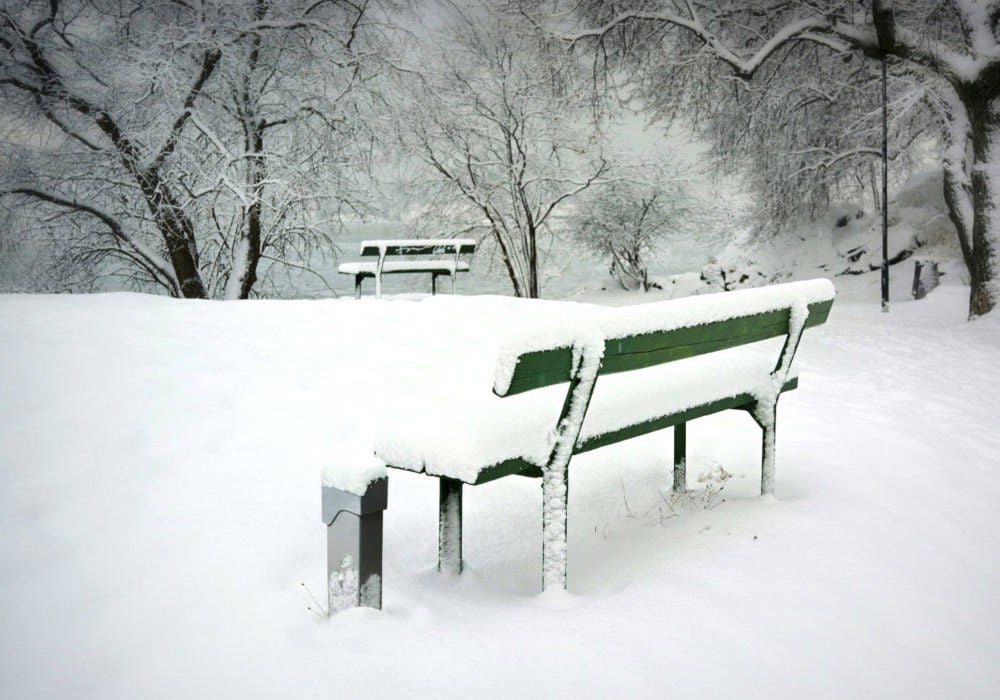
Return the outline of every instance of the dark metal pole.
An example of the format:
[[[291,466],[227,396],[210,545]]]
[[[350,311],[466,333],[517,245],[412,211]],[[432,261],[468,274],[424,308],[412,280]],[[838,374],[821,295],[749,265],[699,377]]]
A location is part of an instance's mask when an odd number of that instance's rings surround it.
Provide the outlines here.
[[[887,183],[888,173],[888,126],[887,103],[887,63],[884,51],[881,56],[882,122],[882,251],[881,274],[881,303],[883,312],[889,312],[889,273],[888,250],[888,187]]]
[[[873,0],[872,11],[873,21],[877,35],[880,50],[882,114],[882,252],[881,275],[881,300],[883,312],[889,312],[889,273],[888,250],[888,112],[887,101],[887,55],[893,51],[895,27],[893,11],[890,0]]]

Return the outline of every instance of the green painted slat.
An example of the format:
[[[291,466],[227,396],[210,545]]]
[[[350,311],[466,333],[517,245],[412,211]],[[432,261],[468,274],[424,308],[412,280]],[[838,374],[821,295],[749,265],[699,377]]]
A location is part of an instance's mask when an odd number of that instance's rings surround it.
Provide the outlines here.
[[[509,396],[535,389],[557,384],[569,382],[573,353],[570,347],[562,347],[548,350],[528,352],[519,356],[513,377],[508,390],[503,396]]]
[[[639,369],[759,341],[787,334],[789,311],[784,309],[706,324],[613,339],[606,341],[605,355],[602,363],[601,374],[608,374]]]
[[[477,480],[473,483],[478,485],[504,477],[512,475],[519,475],[539,478],[543,475],[540,467],[521,458],[515,458],[480,470]]]
[[[751,407],[755,402],[754,397],[746,392],[737,395],[692,407],[679,412],[653,418],[644,422],[599,435],[593,436],[579,443],[573,454],[582,453],[669,427],[729,409]],[[783,385],[782,392],[793,390],[798,386],[797,377],[789,380]]]
[[[601,374],[636,369],[786,334],[788,329],[789,309],[782,309],[736,319],[610,340],[606,346],[605,364],[601,368]],[[751,409],[756,401],[750,393],[741,394],[691,407],[679,412],[652,418],[641,423],[592,437],[578,443],[573,454],[579,454],[729,409]],[[508,395],[569,381],[573,349],[565,347],[525,353],[520,356]],[[473,484],[480,484],[511,475],[542,477],[542,471],[540,467],[522,458],[515,458],[480,469]],[[806,327],[818,326],[827,320],[833,300],[810,304]],[[782,392],[797,389],[798,379],[793,377],[783,385]]]
[[[827,321],[833,304],[833,298],[826,301],[813,303],[808,305],[809,315],[806,322],[805,327],[813,327],[821,325]]]
[[[452,244],[418,245],[385,245],[386,255],[443,255],[447,254],[454,255],[456,246]],[[380,253],[380,246],[369,245],[362,247],[360,255],[377,257]],[[471,254],[475,253],[476,245],[464,244],[459,247],[458,254]]]
[[[639,369],[772,338],[787,334],[790,311],[786,308],[710,323],[607,340],[600,375]],[[569,348],[557,348],[549,350],[528,352],[520,356],[506,396],[569,381],[573,350]],[[806,327],[817,326],[826,321],[833,302],[829,300],[810,304]]]
[[[592,437],[580,443],[574,451],[575,455],[689,421],[725,410],[739,408],[750,408],[755,401],[752,395],[744,393],[735,396],[689,408],[683,411],[655,418],[642,423]],[[479,471],[477,480],[472,484],[481,484],[512,475],[540,478],[543,474],[540,467],[521,458],[516,458],[486,467]],[[785,382],[782,392],[793,390],[798,386],[797,377]]]
[[[711,323],[620,338],[607,341],[600,374],[608,374],[642,368],[765,340],[787,334],[790,309],[778,309],[772,311]],[[832,301],[810,304],[806,327],[818,325],[827,319]]]

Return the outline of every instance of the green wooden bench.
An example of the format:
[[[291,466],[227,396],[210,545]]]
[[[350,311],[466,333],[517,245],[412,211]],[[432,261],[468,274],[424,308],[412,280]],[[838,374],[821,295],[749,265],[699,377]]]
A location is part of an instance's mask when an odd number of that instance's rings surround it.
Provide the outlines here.
[[[459,574],[462,567],[462,485],[480,484],[511,475],[540,477],[543,491],[543,585],[565,587],[569,466],[572,456],[673,426],[673,491],[682,493],[686,487],[686,426],[689,421],[730,409],[747,410],[763,431],[761,494],[773,494],[775,482],[775,426],[778,397],[799,384],[791,365],[804,329],[825,323],[835,297],[832,283],[822,279],[613,309],[581,306],[579,311],[553,320],[553,328],[533,329],[505,344],[499,353],[493,391],[499,404],[558,385],[567,386],[560,407],[553,402],[549,416],[541,416],[534,435],[507,433],[512,422],[471,415],[465,423],[448,420],[440,435],[388,429],[376,439],[376,453],[388,466],[439,476],[439,569]],[[460,453],[488,442],[503,442],[504,457],[456,468],[449,460],[449,444]],[[637,383],[610,376],[654,372]],[[773,338],[769,347],[743,348]]]
[[[366,240],[361,242],[359,254],[363,257],[375,257],[376,261],[343,263],[338,266],[338,273],[354,275],[356,298],[360,298],[362,281],[366,278],[375,278],[375,298],[381,297],[382,276],[388,274],[430,273],[432,294],[436,294],[438,276],[451,277],[453,293],[456,273],[469,271],[469,263],[458,259],[463,255],[470,255],[475,252],[476,242],[471,239],[401,239],[396,240]],[[424,259],[386,260],[395,257],[412,258],[419,255]],[[439,256],[435,259],[428,259],[427,256]]]

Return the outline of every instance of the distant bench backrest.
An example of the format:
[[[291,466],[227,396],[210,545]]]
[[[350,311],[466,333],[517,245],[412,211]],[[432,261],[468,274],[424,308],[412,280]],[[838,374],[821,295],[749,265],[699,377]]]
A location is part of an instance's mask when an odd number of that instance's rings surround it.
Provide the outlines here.
[[[472,239],[400,239],[396,240],[366,240],[361,242],[360,256],[378,257],[385,255],[452,255],[473,254],[476,249],[476,241]]]
[[[634,306],[622,309],[609,309],[591,322],[575,338],[571,329],[552,347],[518,350],[516,344],[500,354],[493,391],[497,396],[509,396],[547,386],[569,382],[574,378],[582,345],[593,341],[595,332],[604,338],[599,375],[639,369],[785,335],[786,343],[775,367],[777,371],[789,349],[793,355],[799,337],[789,331],[820,325],[827,320],[834,297],[833,285],[827,280],[819,279]],[[798,308],[806,316],[799,329],[792,327],[793,311]],[[539,345],[538,341],[527,338],[524,346]]]

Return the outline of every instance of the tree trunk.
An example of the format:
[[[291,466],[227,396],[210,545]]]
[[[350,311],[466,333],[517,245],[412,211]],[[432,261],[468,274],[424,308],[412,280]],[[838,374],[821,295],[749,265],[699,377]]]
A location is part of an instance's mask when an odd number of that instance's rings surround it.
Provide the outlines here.
[[[131,168],[126,156],[122,154],[122,159],[128,168],[134,172],[154,221],[163,239],[183,297],[188,298],[207,298],[208,294],[199,271],[193,222],[161,179],[157,171],[141,171]]]
[[[230,277],[226,285],[225,298],[230,299],[248,299],[257,280],[257,271],[262,254],[263,224],[262,220],[266,181],[267,164],[265,160],[263,125],[258,121],[252,121],[246,127],[246,168],[245,181],[249,203],[244,205],[240,230],[236,232]],[[246,102],[246,109],[251,110],[250,104]]]
[[[943,152],[943,175],[944,197],[948,210],[949,217],[956,229],[964,261],[968,264],[972,258],[972,232],[974,216],[972,206],[969,160],[969,144],[971,137],[968,116],[964,107],[957,99],[950,100],[951,104],[946,116],[945,145]]]
[[[972,216],[971,237],[963,242],[962,250],[969,273],[971,288],[969,298],[969,318],[973,319],[988,313],[1000,303],[1000,225],[1000,123],[1000,95],[996,87],[984,85],[984,76],[958,92],[968,118],[968,132],[971,148],[972,163],[968,170],[968,199]],[[951,215],[953,221],[963,213],[958,212]],[[954,205],[949,198],[949,207]]]
[[[504,233],[495,223],[492,229],[493,233],[501,252],[501,257],[506,269],[516,297],[527,297],[526,291],[522,286],[522,282],[515,269],[514,262],[511,255],[516,252],[516,246],[509,245],[504,236]]]
[[[162,237],[183,298],[208,298],[208,293],[199,270],[194,223],[161,175],[157,158],[151,165],[144,167],[141,153],[131,139],[127,137],[108,114],[102,112],[95,117],[95,123],[110,139],[125,170],[135,179],[151,214],[156,227]],[[217,59],[210,62],[206,58],[207,66],[204,76],[210,75]]]
[[[538,264],[536,231],[530,223],[527,225],[526,238],[526,247],[525,254],[527,265],[527,297],[535,299],[539,298]]]
[[[233,260],[232,275],[238,275],[238,299],[248,299],[257,278],[257,270],[261,255],[262,235],[262,221],[266,168],[264,148],[264,127],[255,97],[256,93],[252,83],[259,64],[262,35],[255,32],[251,37],[250,51],[239,100],[243,119],[246,152],[248,156],[246,180],[250,202],[245,208],[242,235],[245,240],[240,247],[240,257]],[[255,4],[255,20],[264,21],[269,9],[268,0],[257,0]]]
[[[970,175],[973,218],[972,226],[971,255],[966,261],[971,279],[969,314],[970,319],[989,313],[1000,301],[1000,210],[1000,101],[999,97],[986,97],[974,87],[964,97],[969,116],[973,158]]]
[[[257,280],[257,270],[261,255],[262,231],[262,215],[265,179],[262,141],[259,149],[250,163],[251,174],[252,200],[248,208],[245,233],[247,240],[245,260],[235,262],[243,265],[239,295],[239,299],[248,299],[253,287]]]

